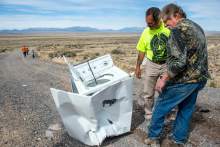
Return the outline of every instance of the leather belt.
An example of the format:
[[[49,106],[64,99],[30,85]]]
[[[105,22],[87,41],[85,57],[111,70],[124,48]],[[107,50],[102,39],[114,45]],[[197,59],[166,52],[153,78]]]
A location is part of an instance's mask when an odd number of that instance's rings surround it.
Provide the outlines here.
[[[166,60],[162,61],[151,61],[157,64],[165,64],[166,62]]]

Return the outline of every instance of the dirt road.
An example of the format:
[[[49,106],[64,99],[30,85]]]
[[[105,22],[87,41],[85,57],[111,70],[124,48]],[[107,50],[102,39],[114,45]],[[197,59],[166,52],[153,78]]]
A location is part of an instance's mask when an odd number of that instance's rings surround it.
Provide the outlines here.
[[[33,59],[29,56],[25,58],[17,51],[13,52],[0,54],[0,146],[3,147],[23,147],[38,146],[42,147],[47,146],[61,146],[84,147],[86,146],[70,137],[63,126],[57,111],[49,89],[52,87],[65,90],[70,91],[70,86],[67,66],[55,64],[50,62],[42,61],[38,59]],[[189,138],[189,145],[194,146],[220,146],[220,89],[206,88],[199,95],[197,110],[193,117],[190,137]],[[107,139],[102,146],[111,147],[138,147],[147,146],[142,143],[142,141],[145,135],[146,123],[143,118],[143,111],[135,104],[140,92],[141,86],[140,81],[135,80],[134,99],[134,109],[132,127],[132,132],[121,136]],[[163,146],[168,146],[166,138],[163,142]],[[169,131],[169,126],[164,130]]]

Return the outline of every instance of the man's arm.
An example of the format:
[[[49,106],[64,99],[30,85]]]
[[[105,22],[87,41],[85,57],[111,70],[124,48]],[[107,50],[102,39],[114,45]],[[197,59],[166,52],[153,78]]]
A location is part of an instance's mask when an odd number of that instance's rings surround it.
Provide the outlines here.
[[[136,48],[138,52],[138,56],[136,66],[135,73],[136,77],[140,79],[141,77],[141,70],[140,68],[142,63],[145,56],[146,48],[146,28],[142,33],[140,38],[137,44]]]
[[[173,30],[168,42],[168,49],[167,54],[168,52],[167,67],[167,71],[159,78],[155,87],[155,90],[159,91],[157,92],[162,92],[162,90],[165,86],[166,82],[180,73],[185,70],[187,63],[187,50],[186,45],[183,39],[181,38],[180,33],[176,28],[175,30]]]
[[[187,52],[188,50],[186,46],[185,38],[182,38],[181,35],[184,32],[181,32],[177,29],[173,29],[172,32],[171,37],[168,43],[169,47],[168,46],[168,51],[167,68],[168,66],[167,71],[168,73],[171,78],[174,77],[180,73],[185,70],[187,63]]]
[[[136,66],[135,73],[136,77],[140,79],[141,77],[141,71],[140,67],[142,63],[145,56],[145,53],[144,52],[140,52],[139,50],[138,57]]]

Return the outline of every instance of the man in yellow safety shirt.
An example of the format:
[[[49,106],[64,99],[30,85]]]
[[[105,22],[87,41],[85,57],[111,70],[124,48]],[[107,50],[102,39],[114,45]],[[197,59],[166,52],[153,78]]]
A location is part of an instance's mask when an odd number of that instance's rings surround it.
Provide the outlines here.
[[[138,52],[138,57],[135,72],[136,77],[140,79],[141,77],[141,65],[143,61],[144,58],[146,58],[145,70],[144,79],[144,86],[143,95],[144,105],[145,115],[145,119],[151,119],[152,111],[154,100],[154,96],[155,90],[154,90],[157,80],[166,69],[167,48],[167,44],[168,38],[170,34],[170,30],[164,26],[163,21],[162,23],[160,12],[161,14],[160,9],[155,7],[150,7],[146,12],[146,22],[148,26],[144,29],[136,47],[139,53]]]

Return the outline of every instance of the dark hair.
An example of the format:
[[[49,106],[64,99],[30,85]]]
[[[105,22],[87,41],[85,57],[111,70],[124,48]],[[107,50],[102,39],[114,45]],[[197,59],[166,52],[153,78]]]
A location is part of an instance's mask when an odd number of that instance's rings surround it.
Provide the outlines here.
[[[153,7],[149,8],[146,12],[146,16],[152,15],[154,21],[157,22],[159,21],[161,17],[160,14],[161,12],[159,8],[155,7]]]
[[[172,3],[167,5],[162,9],[162,16],[163,18],[167,18],[173,16],[178,13],[182,18],[186,18],[187,17],[186,14],[181,7],[175,4]]]

